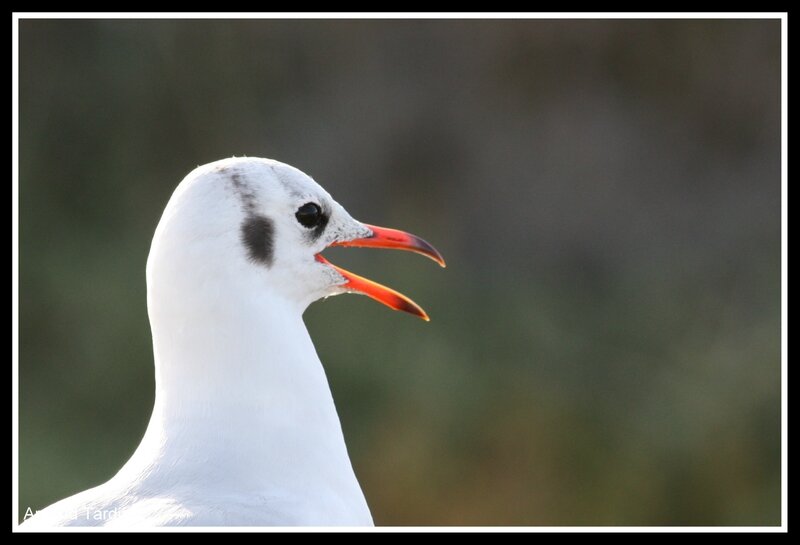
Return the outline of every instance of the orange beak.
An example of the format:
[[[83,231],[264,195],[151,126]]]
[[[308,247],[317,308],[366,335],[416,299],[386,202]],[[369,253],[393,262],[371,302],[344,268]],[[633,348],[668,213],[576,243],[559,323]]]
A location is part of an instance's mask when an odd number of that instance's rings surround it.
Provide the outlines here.
[[[373,232],[372,236],[341,242],[333,242],[331,246],[380,248],[411,251],[425,256],[435,261],[442,267],[446,266],[444,259],[434,247],[420,237],[398,230],[366,225]],[[409,298],[392,289],[355,274],[332,264],[323,257],[317,253],[316,260],[331,267],[344,277],[347,281],[342,286],[349,292],[355,292],[364,294],[381,303],[393,309],[407,312],[429,322],[429,318],[423,309]]]

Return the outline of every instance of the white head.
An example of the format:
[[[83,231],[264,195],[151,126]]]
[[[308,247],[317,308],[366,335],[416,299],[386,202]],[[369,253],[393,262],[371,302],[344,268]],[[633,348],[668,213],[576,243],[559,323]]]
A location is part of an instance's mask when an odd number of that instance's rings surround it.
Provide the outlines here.
[[[296,168],[273,160],[257,158],[230,158],[202,166],[189,173],[172,195],[156,231],[148,261],[148,288],[157,292],[164,283],[172,292],[200,283],[209,288],[217,281],[237,282],[236,278],[255,277],[260,287],[302,309],[319,298],[346,292],[364,293],[394,308],[407,311],[427,319],[423,311],[407,298],[332,265],[319,255],[328,245],[363,246],[411,250],[428,256],[444,266],[444,261],[436,250],[420,238],[398,231],[366,225],[356,220],[313,179]],[[194,291],[192,300],[201,294]]]

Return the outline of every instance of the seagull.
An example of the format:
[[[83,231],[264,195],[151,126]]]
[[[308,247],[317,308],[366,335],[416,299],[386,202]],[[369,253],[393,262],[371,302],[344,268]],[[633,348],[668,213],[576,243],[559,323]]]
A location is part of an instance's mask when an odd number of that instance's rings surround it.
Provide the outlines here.
[[[342,293],[358,293],[427,321],[429,316],[411,299],[391,289],[331,264],[320,252],[331,246],[397,249],[420,253],[445,267],[443,256],[423,239],[405,232],[358,222],[309,176],[289,165],[271,159],[234,157],[200,166],[187,175],[172,194],[154,234],[146,267],[148,313],[152,332],[156,383],[154,409],[143,439],[129,460],[110,481],[42,508],[20,525],[21,530],[68,526],[101,526],[124,529],[170,526],[373,526],[373,519],[351,463],[326,375],[301,316],[315,300]]]

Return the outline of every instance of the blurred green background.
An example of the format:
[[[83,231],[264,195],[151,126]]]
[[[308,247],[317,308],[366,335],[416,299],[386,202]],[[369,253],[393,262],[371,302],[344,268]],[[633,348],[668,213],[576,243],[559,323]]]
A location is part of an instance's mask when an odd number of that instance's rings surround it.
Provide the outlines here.
[[[144,268],[153,231],[175,185],[196,165],[233,155],[265,156],[289,163],[312,175],[358,219],[417,232],[436,245],[449,261],[445,270],[407,254],[344,250],[329,252],[334,262],[408,293],[431,314],[431,324],[393,313],[363,297],[339,297],[311,306],[305,318],[330,379],[354,465],[378,525],[780,525],[780,24],[778,20],[546,21],[22,21],[20,29],[20,515],[108,479],[130,456],[146,428],[153,398],[153,375]]]

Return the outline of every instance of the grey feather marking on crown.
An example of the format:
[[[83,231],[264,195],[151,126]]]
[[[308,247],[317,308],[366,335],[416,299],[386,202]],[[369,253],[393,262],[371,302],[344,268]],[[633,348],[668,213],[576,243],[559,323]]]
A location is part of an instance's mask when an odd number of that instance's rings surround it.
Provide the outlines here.
[[[256,210],[256,193],[252,187],[247,182],[244,175],[239,171],[233,169],[230,173],[229,178],[234,191],[241,202],[244,210],[247,214],[254,214]]]
[[[272,165],[269,166],[275,176],[276,179],[282,186],[291,196],[295,198],[299,198],[303,196],[303,194],[297,190],[291,182],[284,177],[283,173]]]

